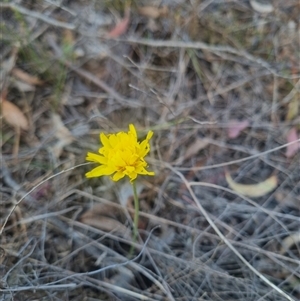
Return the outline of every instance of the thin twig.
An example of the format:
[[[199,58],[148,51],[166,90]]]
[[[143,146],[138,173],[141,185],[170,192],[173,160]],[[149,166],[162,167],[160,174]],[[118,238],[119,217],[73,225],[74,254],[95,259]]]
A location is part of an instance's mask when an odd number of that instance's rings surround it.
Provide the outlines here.
[[[6,185],[13,189],[14,192],[21,197],[24,198],[32,203],[34,203],[36,200],[26,193],[22,188],[12,177],[6,165],[4,160],[1,157],[1,171],[3,178],[4,183],[6,183]]]
[[[28,196],[36,189],[42,185],[46,182],[57,176],[75,169],[79,167],[84,166],[89,164],[91,163],[83,163],[61,171],[45,179],[35,186],[28,192],[17,202],[16,202],[7,216],[2,226],[0,232],[0,234],[1,236],[7,223],[10,217],[14,211],[17,206]]]
[[[239,163],[253,159],[258,158],[267,154],[277,151],[295,143],[299,143],[300,141],[300,139],[297,139],[297,140],[287,143],[275,148],[267,150],[268,151],[263,152],[250,156],[240,159],[230,161],[218,164],[211,165],[207,166],[193,167],[175,167],[173,168],[179,171],[197,171],[211,169],[228,166],[234,164]]]
[[[53,289],[57,290],[58,289],[62,289],[73,288],[78,287],[78,284],[74,283],[70,283],[68,284],[47,285],[29,286],[20,286],[13,288],[6,289],[2,289],[2,292],[6,292],[10,291],[14,292],[21,291],[29,291],[44,290],[48,290]]]
[[[110,87],[103,81],[95,76],[95,75],[79,67],[77,67],[73,65],[65,59],[64,60],[62,52],[51,35],[47,35],[47,40],[50,47],[54,50],[57,61],[58,60],[67,67],[74,72],[85,79],[86,79],[94,84],[109,94],[112,98],[116,99],[119,103],[123,105],[126,104],[130,107],[135,108],[141,107],[142,105],[141,103],[135,100],[125,98]]]
[[[195,185],[195,182],[190,182],[185,178],[183,174],[175,169],[170,165],[168,167],[176,174],[181,178],[188,190],[195,203],[204,217],[217,234],[224,242],[228,247],[246,266],[264,282],[275,290],[280,294],[290,301],[297,301],[291,297],[286,293],[274,284],[263,275],[250,264],[222,233],[210,217],[196,196],[192,188],[193,185]]]
[[[73,279],[79,277],[84,277],[91,276],[109,269],[113,269],[130,264],[139,259],[144,252],[152,234],[156,229],[161,226],[155,226],[150,232],[141,250],[137,256],[130,260],[124,261],[126,262],[110,265],[99,269],[94,271],[83,273],[73,273],[61,279],[52,282],[40,287],[45,290],[49,288],[52,289],[61,286],[58,282],[64,281],[68,279]],[[111,289],[115,291],[121,292],[127,295],[135,297],[141,300],[155,300],[148,297],[131,291],[118,286],[113,285],[105,282],[101,282],[102,285]],[[4,292],[13,291],[33,290],[36,287],[29,286],[27,287],[18,287],[6,289],[1,290]],[[163,287],[155,278],[151,277],[151,280],[163,290],[165,289]],[[75,284],[70,284],[71,288]],[[80,282],[82,282],[82,278],[80,278]]]
[[[250,61],[255,63],[270,71],[273,74],[279,77],[290,79],[296,79],[300,78],[300,75],[290,75],[288,76],[284,74],[279,74],[274,68],[270,66],[270,64],[260,58],[254,56],[250,54],[243,50],[239,50],[228,46],[219,46],[209,45],[205,43],[201,42],[191,42],[167,40],[160,40],[142,39],[128,38],[125,40],[120,39],[120,41],[127,43],[131,43],[144,45],[154,47],[163,47],[193,49],[198,49],[207,50],[216,54],[221,53],[229,53],[233,55],[237,55],[245,58]]]
[[[55,20],[55,19],[50,18],[43,14],[33,11],[27,9],[14,3],[1,3],[0,5],[0,9],[7,8],[11,8],[9,9],[15,10],[22,14],[27,15],[34,18],[38,19],[44,22],[54,26],[68,29],[73,30],[76,28],[76,25]]]

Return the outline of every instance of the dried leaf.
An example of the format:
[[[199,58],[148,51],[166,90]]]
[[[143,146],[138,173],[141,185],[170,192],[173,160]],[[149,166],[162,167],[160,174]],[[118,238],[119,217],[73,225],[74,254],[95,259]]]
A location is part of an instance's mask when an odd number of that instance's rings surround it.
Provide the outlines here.
[[[265,195],[273,190],[277,187],[278,181],[277,177],[275,175],[270,177],[264,181],[257,184],[241,184],[234,182],[229,173],[227,172],[226,171],[225,176],[228,184],[230,188],[239,193],[246,196],[255,197],[259,197]]]
[[[11,71],[14,67],[16,62],[18,52],[18,48],[16,47],[14,47],[9,58],[5,60],[1,63],[1,75],[7,74],[11,72]]]
[[[1,97],[2,103],[2,114],[7,123],[14,127],[19,129],[28,130],[29,126],[28,121],[24,114],[23,113],[17,106],[10,102],[2,98]]]
[[[264,14],[271,13],[274,9],[274,7],[269,3],[263,3],[259,1],[251,0],[250,1],[250,3],[253,9],[258,12]]]
[[[118,221],[108,217],[102,216],[92,216],[87,219],[83,217],[81,218],[81,222],[85,224],[89,225],[107,232],[111,232],[113,231],[121,233],[125,235],[128,231],[128,229]]]
[[[127,238],[131,238],[129,236],[129,230],[122,223],[115,219],[111,217],[100,215],[104,213],[106,216],[108,212],[111,211],[110,214],[114,215],[114,212],[115,208],[111,206],[101,204],[100,206],[96,206],[92,208],[83,214],[80,219],[81,222],[88,225],[107,232],[114,232],[118,233]]]
[[[160,7],[160,8],[152,6],[145,6],[143,7],[139,7],[138,10],[139,14],[144,16],[147,17],[154,19],[158,18],[167,14],[168,13],[168,9],[167,6]]]
[[[57,114],[53,114],[52,117],[52,121],[55,133],[54,135],[58,140],[55,145],[54,145],[52,150],[56,157],[58,158],[61,154],[62,151],[64,147],[72,143],[74,139],[71,133],[64,125],[62,121],[60,116]]]
[[[291,144],[287,146],[286,152],[285,154],[287,158],[290,158],[294,156],[300,148],[300,143],[298,142],[296,142],[298,139],[297,132],[295,127],[294,127],[288,132],[287,137],[287,141],[288,143],[296,141],[294,142],[296,143]]]
[[[33,76],[22,70],[18,68],[13,68],[12,73],[14,76],[26,83],[30,85],[41,85],[44,83],[38,77],[34,76]]]
[[[63,40],[65,44],[70,45],[74,45],[75,43],[75,39],[73,31],[69,29],[65,29],[63,32]]]
[[[125,13],[125,17],[115,25],[115,27],[106,35],[111,38],[117,38],[126,32],[129,24],[130,19],[129,16],[129,11],[126,11]]]
[[[232,139],[236,138],[240,135],[241,131],[242,131],[249,126],[249,121],[247,120],[239,121],[235,120],[231,120],[229,123],[229,128],[228,126],[227,133],[228,137]]]
[[[282,254],[286,253],[293,245],[295,245],[300,242],[300,232],[296,232],[298,233],[295,233],[286,237],[282,242],[282,246],[280,252]]]
[[[57,114],[53,114],[52,116],[52,120],[55,131],[55,137],[61,140],[65,141],[66,144],[70,144],[73,140],[72,134],[70,132],[65,126],[62,121],[60,116]]]
[[[205,148],[209,144],[208,140],[204,139],[201,139],[199,138],[195,140],[193,144],[188,147],[186,151],[184,156],[184,160],[188,159],[195,155],[201,150]]]
[[[35,86],[29,84],[18,80],[15,80],[13,83],[14,85],[19,91],[24,92],[30,92],[35,91]]]
[[[126,217],[124,213],[121,208],[107,204],[97,203],[89,210],[85,212],[82,216],[83,217],[86,219],[91,218],[95,216],[102,216],[110,217],[116,219],[126,220]]]

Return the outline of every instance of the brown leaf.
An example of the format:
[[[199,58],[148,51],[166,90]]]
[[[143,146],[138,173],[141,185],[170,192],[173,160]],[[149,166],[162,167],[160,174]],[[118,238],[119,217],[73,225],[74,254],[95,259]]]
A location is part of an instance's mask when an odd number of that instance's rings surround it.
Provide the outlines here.
[[[23,113],[17,106],[10,102],[2,98],[1,97],[2,103],[2,114],[7,123],[14,127],[19,129],[28,130],[29,126],[28,121],[24,114]]]
[[[126,218],[124,213],[121,209],[116,206],[111,206],[113,205],[107,204],[97,203],[89,210],[85,212],[82,216],[82,217],[87,218],[87,219],[96,215],[98,216],[102,215],[116,219],[126,220]]]
[[[129,230],[120,222],[112,217],[118,210],[112,206],[101,204],[98,205],[96,205],[86,212],[80,217],[80,221],[83,223],[107,232],[114,232],[118,233],[127,238],[131,238],[129,236]],[[110,216],[105,216],[101,214],[109,215]]]
[[[298,139],[298,137],[297,132],[295,127],[294,127],[288,132],[287,137],[287,141],[288,143],[292,142],[296,142],[287,146],[286,152],[285,154],[287,158],[291,158],[292,157],[297,153],[300,148],[300,143],[295,141],[299,140]]]
[[[107,232],[117,232],[123,234],[124,236],[128,236],[128,229],[118,221],[108,217],[102,216],[93,216],[87,219],[83,218],[81,219],[82,223],[86,224]]]
[[[41,85],[44,83],[38,77],[34,76],[31,75],[21,69],[17,68],[13,68],[12,73],[14,76],[26,83],[30,85]]]
[[[63,40],[65,44],[70,45],[74,45],[75,43],[75,39],[73,31],[69,29],[65,29],[63,32]]]
[[[168,8],[165,6],[164,6],[160,8],[152,6],[142,6],[144,7],[139,7],[138,10],[139,14],[144,16],[147,17],[154,19],[158,18],[167,14],[168,12]]]
[[[199,138],[195,140],[193,144],[188,147],[185,153],[184,158],[185,160],[190,158],[195,155],[201,150],[205,148],[209,144],[208,140],[204,139],[201,139]]]
[[[246,196],[255,197],[259,197],[265,195],[273,190],[277,187],[278,181],[277,177],[275,175],[270,177],[264,181],[257,184],[241,184],[234,182],[229,173],[227,172],[226,171],[225,176],[228,184],[230,188],[234,190],[234,191]]]

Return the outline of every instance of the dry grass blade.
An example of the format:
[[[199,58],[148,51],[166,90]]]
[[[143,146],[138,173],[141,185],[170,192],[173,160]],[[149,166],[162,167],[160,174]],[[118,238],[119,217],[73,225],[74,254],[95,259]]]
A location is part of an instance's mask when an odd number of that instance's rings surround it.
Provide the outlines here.
[[[54,26],[70,29],[74,30],[77,27],[73,24],[70,24],[58,21],[47,16],[47,15],[36,12],[25,8],[17,4],[13,3],[0,3],[0,8],[9,8],[13,10],[15,10],[21,13],[22,14],[41,20],[45,22]]]
[[[184,177],[181,173],[176,172],[181,178],[185,184],[188,189],[189,192],[198,208],[210,225],[218,235],[233,252],[248,268],[262,280],[271,287],[275,290],[281,295],[284,296],[287,300],[291,301],[295,301],[295,300],[277,286],[274,284],[267,278],[252,266],[229,241],[222,233],[207,213],[205,209],[203,207],[193,191],[192,186]]]
[[[0,236],[1,236],[3,232],[10,217],[16,208],[16,207],[20,205],[23,200],[28,196],[35,190],[39,187],[41,186],[48,181],[56,177],[73,170],[79,167],[86,166],[84,165],[88,165],[91,163],[83,163],[61,171],[49,177],[48,177],[35,186],[25,194],[24,193],[23,197],[18,200],[13,206],[9,213],[6,217],[0,229]]]

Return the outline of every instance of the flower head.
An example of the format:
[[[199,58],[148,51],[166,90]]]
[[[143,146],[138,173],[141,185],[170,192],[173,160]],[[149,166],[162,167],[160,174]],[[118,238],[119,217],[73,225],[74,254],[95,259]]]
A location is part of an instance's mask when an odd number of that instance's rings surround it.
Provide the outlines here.
[[[103,145],[99,150],[99,154],[92,153],[88,152],[85,160],[98,163],[101,165],[86,173],[86,178],[99,177],[105,175],[113,175],[111,180],[117,181],[121,179],[125,176],[129,177],[131,182],[135,180],[138,174],[145,175],[149,175],[153,176],[155,172],[150,172],[146,170],[147,164],[144,158],[150,150],[149,140],[150,140],[154,132],[149,131],[146,137],[142,142],[138,142],[136,130],[133,124],[130,124],[128,133],[122,132],[106,135],[103,133],[100,134],[100,139]]]

